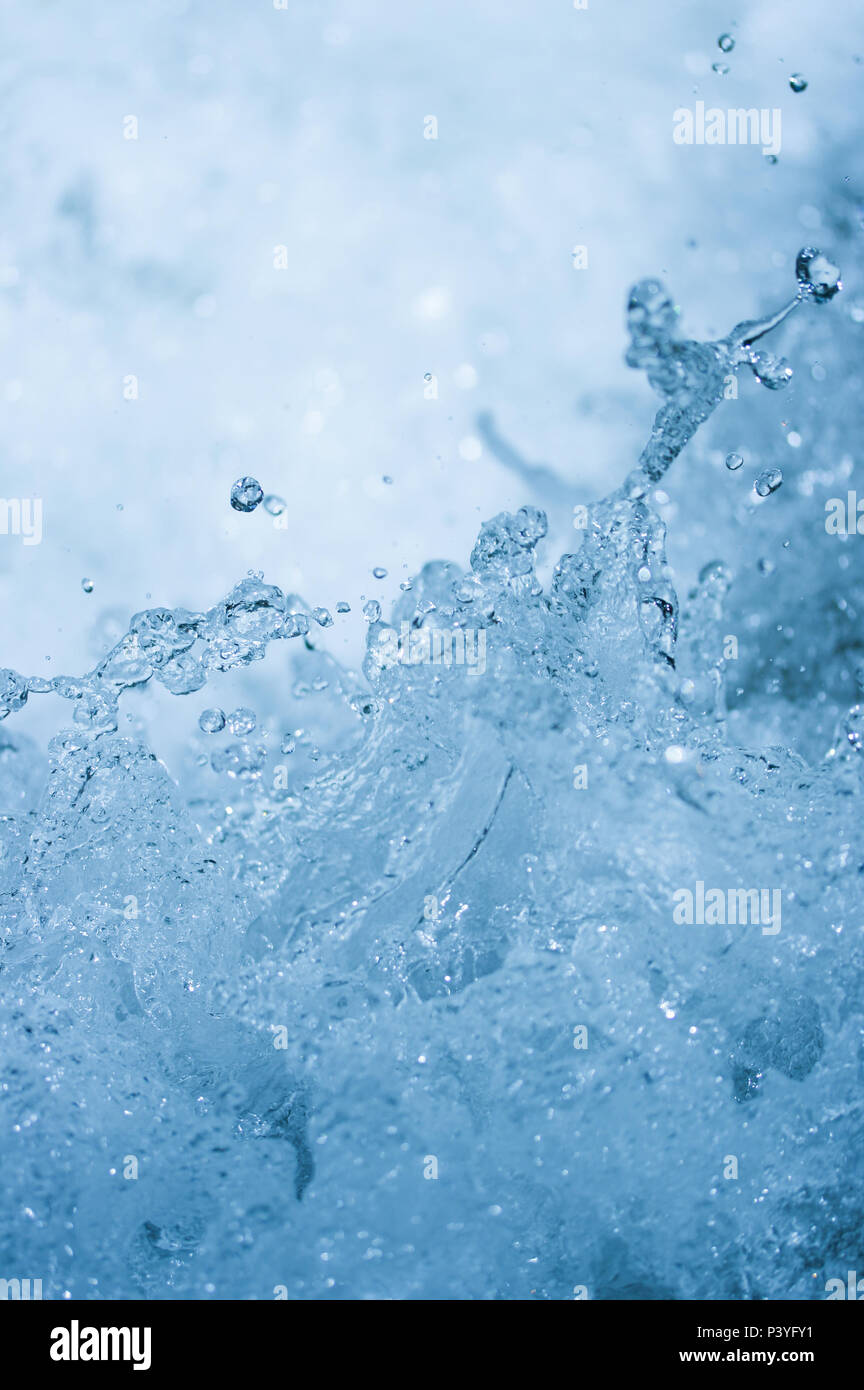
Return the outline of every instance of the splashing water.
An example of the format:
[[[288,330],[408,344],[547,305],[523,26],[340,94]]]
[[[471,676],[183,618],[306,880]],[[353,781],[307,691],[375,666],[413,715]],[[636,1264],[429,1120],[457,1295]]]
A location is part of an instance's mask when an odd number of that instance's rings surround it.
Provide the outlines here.
[[[403,589],[388,623],[377,600],[366,602],[367,644],[362,677],[317,650],[309,626],[333,619],[252,573],[210,610],[148,609],[86,676],[45,679],[0,672],[0,716],[50,691],[72,703],[72,723],[41,754],[6,724],[0,751],[0,1023],[4,1061],[2,1232],[11,1265],[41,1276],[48,1297],[300,1297],[568,1298],[583,1285],[593,1298],[819,1297],[826,1277],[860,1259],[862,1118],[852,1075],[860,1065],[859,971],[862,706],[838,707],[861,584],[838,603],[835,580],[747,641],[759,603],[723,560],[708,560],[683,607],[673,584],[655,488],[746,366],[768,388],[789,375],[753,346],[807,301],[821,306],[839,290],[839,272],[805,247],[792,302],[712,343],[677,338],[677,308],[657,280],[640,281],[628,300],[629,364],[644,371],[663,400],[639,462],[620,487],[592,507],[580,549],[561,557],[545,592],[534,569],[547,518],[533,505],[484,523],[467,570],[434,561]],[[288,641],[306,726],[285,730],[285,711],[204,709],[177,782],[138,736],[118,733],[122,699],[150,683],[191,695]],[[762,921],[675,919],[676,899],[702,890],[782,895]]]

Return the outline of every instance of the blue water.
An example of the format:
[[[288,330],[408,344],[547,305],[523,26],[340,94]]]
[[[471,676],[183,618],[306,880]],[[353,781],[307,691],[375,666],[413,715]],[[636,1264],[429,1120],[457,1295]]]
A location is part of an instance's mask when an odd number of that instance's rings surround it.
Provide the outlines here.
[[[864,653],[861,537],[829,529],[826,509],[858,487],[861,213],[839,171],[798,225],[774,230],[775,263],[750,265],[744,232],[722,293],[702,276],[716,325],[698,335],[700,276],[688,268],[689,297],[676,303],[676,265],[615,284],[628,331],[607,389],[626,421],[583,401],[567,427],[577,452],[607,431],[616,444],[604,486],[520,446],[549,391],[533,361],[554,359],[537,317],[509,354],[524,365],[526,417],[476,391],[472,441],[500,460],[511,509],[467,507],[473,444],[448,476],[451,508],[478,533],[458,559],[400,568],[376,540],[380,585],[365,552],[320,533],[321,566],[304,585],[267,562],[276,536],[300,550],[322,503],[315,473],[292,490],[272,462],[242,443],[183,480],[154,459],[150,500],[170,537],[172,500],[192,491],[201,529],[145,546],[154,601],[136,611],[117,600],[130,587],[121,532],[77,543],[75,602],[97,604],[92,651],[31,674],[30,637],[9,631],[16,656],[0,679],[0,1277],[40,1278],[49,1298],[825,1298],[827,1280],[862,1267],[862,784]],[[759,920],[677,920],[675,904],[700,886],[725,898],[755,890]],[[366,461],[378,500],[424,462],[429,532],[443,524],[429,452],[413,437],[414,462]],[[251,480],[286,504],[232,510],[231,483]],[[72,605],[48,525],[60,526],[56,492],[45,536],[58,603]],[[83,476],[79,530],[93,506],[107,529],[106,488]],[[21,577],[21,602],[45,624],[36,641],[50,647],[47,607]],[[83,238],[96,200],[80,190],[70,215]],[[330,638],[349,617],[364,637],[343,654]],[[327,575],[331,557],[341,585],[355,571],[347,616]],[[134,301],[172,297],[145,275]],[[330,411],[335,385],[322,377],[317,405]],[[114,461],[110,511],[124,494]]]

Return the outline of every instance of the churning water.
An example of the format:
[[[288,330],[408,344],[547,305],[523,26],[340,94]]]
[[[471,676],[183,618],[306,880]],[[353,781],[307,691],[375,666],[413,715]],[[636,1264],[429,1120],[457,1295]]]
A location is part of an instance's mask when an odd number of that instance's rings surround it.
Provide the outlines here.
[[[796,428],[811,439],[810,468],[794,477],[752,466],[747,439],[707,472],[682,459],[675,483],[743,537],[737,559],[709,547],[694,590],[678,594],[666,560],[667,470],[716,407],[734,414],[739,377],[781,390],[793,371],[842,372],[860,330],[827,257],[805,247],[785,306],[710,343],[682,339],[675,305],[658,280],[641,281],[628,297],[629,365],[644,372],[662,401],[643,452],[622,486],[574,520],[574,544],[544,588],[534,569],[547,518],[535,505],[484,523],[467,566],[429,562],[388,614],[370,602],[363,672],[348,671],[315,646],[331,615],[251,573],[205,613],[159,607],[140,613],[88,674],[50,680],[0,672],[0,1027],[4,1259],[57,1297],[475,1297],[824,1298],[825,1279],[861,1264],[861,991],[864,593],[854,540],[822,525],[822,495],[848,493],[853,418],[824,418],[816,372],[797,405]],[[130,707],[147,682],[188,699],[188,750],[175,780],[152,752]],[[256,708],[222,709],[221,673],[274,660],[273,643],[292,657],[294,688],[281,704],[264,688]],[[67,719],[45,754],[15,727],[24,703],[55,694]],[[763,345],[786,318],[788,365]],[[243,477],[239,502],[262,489]]]

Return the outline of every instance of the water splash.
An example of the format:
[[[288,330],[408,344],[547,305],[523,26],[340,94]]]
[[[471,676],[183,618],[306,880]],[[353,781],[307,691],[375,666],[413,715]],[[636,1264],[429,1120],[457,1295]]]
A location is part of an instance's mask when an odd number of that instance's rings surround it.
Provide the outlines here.
[[[295,1297],[568,1297],[577,1283],[606,1298],[647,1287],[673,1297],[810,1297],[814,1267],[855,1259],[861,1194],[848,1174],[863,1135],[848,1079],[856,1026],[847,988],[858,975],[861,704],[839,718],[823,762],[768,736],[747,745],[730,732],[744,697],[761,716],[761,659],[801,691],[802,664],[763,629],[748,658],[728,611],[737,577],[722,560],[709,560],[682,602],[667,560],[656,487],[744,367],[771,386],[758,342],[806,302],[825,304],[840,286],[820,253],[804,248],[792,302],[710,344],[679,339],[676,306],[655,279],[630,294],[628,359],[664,398],[635,471],[590,511],[581,549],[560,559],[547,591],[536,574],[547,518],[533,505],[483,524],[467,568],[435,561],[405,583],[388,622],[377,599],[364,603],[368,640],[362,674],[343,670],[309,636],[328,616],[252,573],[210,610],[147,609],[88,674],[51,680],[2,672],[0,715],[19,713],[32,695],[53,693],[72,704],[72,722],[41,756],[13,731],[0,744],[0,1028],[5,1059],[3,1227],[18,1268],[39,1271],[51,1296],[263,1297],[282,1285]],[[175,781],[134,729],[118,733],[122,700],[150,684],[187,698],[262,659],[271,646],[291,657],[296,681],[272,709],[204,709]],[[697,884],[775,887],[783,893],[782,933],[734,924],[676,926],[674,893]],[[823,673],[845,642],[837,607],[813,626]],[[726,1153],[742,1155],[741,1186],[722,1191]]]

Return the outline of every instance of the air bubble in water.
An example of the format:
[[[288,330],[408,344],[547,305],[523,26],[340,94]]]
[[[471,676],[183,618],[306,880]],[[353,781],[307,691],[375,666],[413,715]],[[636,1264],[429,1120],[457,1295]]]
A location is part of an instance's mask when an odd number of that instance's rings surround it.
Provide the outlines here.
[[[741,468],[744,462],[743,456],[734,452],[727,455],[725,462],[726,466],[729,471],[735,471]]]
[[[261,502],[263,498],[263,490],[259,482],[254,478],[247,475],[235,481],[231,489],[230,500],[232,508],[238,511],[246,513],[253,511]]]
[[[796,275],[800,293],[808,295],[818,302],[823,303],[833,298],[842,288],[839,268],[830,262],[822,252],[812,247],[805,247],[799,251],[796,261]]]
[[[201,731],[210,734],[220,732],[225,726],[226,721],[224,713],[221,709],[215,708],[208,708],[203,711],[199,717],[198,724]]]
[[[793,92],[800,93],[807,89],[808,83],[806,79],[799,73],[793,73],[789,79],[789,85]]]
[[[717,39],[718,47],[725,53],[729,53],[735,48],[735,40],[730,34],[724,33]]]
[[[760,497],[767,497],[781,486],[783,479],[782,470],[774,468],[765,470],[759,474],[754,486],[757,493]]]

